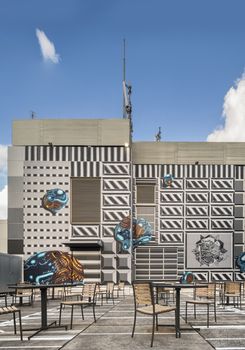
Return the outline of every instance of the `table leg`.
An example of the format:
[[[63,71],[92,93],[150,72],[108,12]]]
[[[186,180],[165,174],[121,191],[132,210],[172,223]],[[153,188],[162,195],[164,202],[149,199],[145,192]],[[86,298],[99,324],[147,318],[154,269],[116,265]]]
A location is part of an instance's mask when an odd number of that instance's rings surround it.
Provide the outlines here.
[[[40,288],[41,292],[41,324],[43,329],[47,328],[47,288]]]
[[[176,325],[177,333],[177,337],[181,337],[180,326],[180,288],[176,288]]]

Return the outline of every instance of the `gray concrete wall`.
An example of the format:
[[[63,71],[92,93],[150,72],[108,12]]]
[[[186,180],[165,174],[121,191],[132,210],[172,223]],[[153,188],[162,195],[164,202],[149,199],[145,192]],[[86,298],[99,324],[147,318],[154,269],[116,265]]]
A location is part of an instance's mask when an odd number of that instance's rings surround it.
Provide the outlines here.
[[[7,253],[7,220],[0,220],[0,253]]]
[[[197,161],[200,164],[234,164],[241,165],[245,164],[245,142],[230,142],[226,143],[210,142],[134,142],[132,146],[132,156],[134,164],[195,164]]]
[[[19,120],[13,122],[12,143],[14,145],[47,145],[51,143],[54,145],[95,145],[99,146],[106,145],[108,146],[113,145],[119,146],[129,142],[130,137],[129,120],[125,119],[57,119],[47,120]]]

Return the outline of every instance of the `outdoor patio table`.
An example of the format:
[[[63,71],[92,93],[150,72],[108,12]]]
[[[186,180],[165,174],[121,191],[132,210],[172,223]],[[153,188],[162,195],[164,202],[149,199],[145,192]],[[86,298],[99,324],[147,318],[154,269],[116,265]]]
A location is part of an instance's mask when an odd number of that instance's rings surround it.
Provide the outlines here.
[[[57,326],[55,321],[49,324],[48,325],[47,318],[47,289],[50,288],[60,287],[64,287],[64,284],[43,284],[37,285],[38,284],[34,285],[9,285],[9,288],[20,289],[31,289],[29,288],[36,289],[40,289],[41,295],[41,326],[40,328],[30,329],[23,329],[23,331],[26,331],[35,330],[37,331],[27,338],[29,339],[34,336],[40,332],[44,330],[46,330],[52,326],[52,328],[58,328],[63,327],[68,328],[65,326]],[[65,286],[74,286],[77,284],[66,283]]]
[[[176,292],[176,327],[177,331],[176,335],[178,334],[177,338],[178,337],[181,337],[180,320],[180,292],[182,288],[200,288],[207,287],[207,284],[203,283],[202,284],[190,283],[180,283],[176,282],[172,283],[159,281],[161,282],[152,282],[153,287],[155,287],[158,291],[158,288],[174,288]],[[158,297],[158,292],[157,295]]]

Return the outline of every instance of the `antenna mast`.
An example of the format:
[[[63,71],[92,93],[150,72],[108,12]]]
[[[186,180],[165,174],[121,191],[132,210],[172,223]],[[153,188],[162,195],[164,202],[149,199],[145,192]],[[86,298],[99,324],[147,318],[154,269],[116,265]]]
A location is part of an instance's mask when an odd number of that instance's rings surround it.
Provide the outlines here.
[[[123,39],[123,118],[131,120],[130,121],[130,125],[131,133],[133,132],[132,121],[132,108],[131,99],[132,87],[131,85],[126,83],[126,41],[127,40]]]

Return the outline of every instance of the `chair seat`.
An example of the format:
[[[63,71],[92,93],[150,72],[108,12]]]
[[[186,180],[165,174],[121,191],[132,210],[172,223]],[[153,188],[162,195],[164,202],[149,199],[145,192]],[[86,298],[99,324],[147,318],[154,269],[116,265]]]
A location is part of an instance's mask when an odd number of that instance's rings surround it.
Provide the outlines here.
[[[236,293],[226,293],[225,292],[224,297],[240,297],[240,294]]]
[[[163,305],[157,304],[155,304],[155,314],[158,314],[171,311],[175,311],[176,309],[175,307],[171,307]],[[137,308],[137,311],[146,314],[153,315],[153,305],[147,305],[149,306],[141,307]]]
[[[18,309],[14,306],[9,306],[7,307],[1,307],[0,310],[0,314],[3,314],[12,313],[20,310]]]
[[[197,304],[204,304],[202,305],[210,304],[214,304],[214,300],[187,300],[186,303]]]

